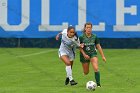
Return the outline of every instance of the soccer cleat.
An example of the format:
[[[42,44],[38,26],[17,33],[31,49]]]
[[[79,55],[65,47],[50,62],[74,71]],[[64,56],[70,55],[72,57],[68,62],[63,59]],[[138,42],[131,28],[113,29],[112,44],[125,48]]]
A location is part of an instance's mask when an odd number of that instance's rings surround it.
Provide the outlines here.
[[[71,86],[72,86],[77,84],[78,83],[73,80],[70,81]]]
[[[97,87],[101,87],[101,85],[99,84],[97,84]]]
[[[68,85],[69,83],[69,78],[67,77],[65,81],[65,85]]]

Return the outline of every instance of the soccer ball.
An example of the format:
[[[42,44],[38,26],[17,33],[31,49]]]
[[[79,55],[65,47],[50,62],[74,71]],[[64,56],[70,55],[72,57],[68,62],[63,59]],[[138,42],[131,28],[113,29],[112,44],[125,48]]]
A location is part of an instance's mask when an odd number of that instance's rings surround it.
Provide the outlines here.
[[[86,84],[86,89],[89,90],[95,90],[97,86],[97,84],[93,81],[88,81]]]

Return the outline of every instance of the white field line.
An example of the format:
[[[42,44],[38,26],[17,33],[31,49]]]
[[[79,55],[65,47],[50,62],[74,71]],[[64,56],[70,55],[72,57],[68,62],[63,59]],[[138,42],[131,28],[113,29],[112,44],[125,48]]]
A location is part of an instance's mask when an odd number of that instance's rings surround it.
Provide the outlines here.
[[[24,55],[16,56],[17,57],[27,57],[31,56],[38,55],[46,53],[48,53],[56,51],[57,50],[47,50],[49,51],[45,51],[34,53]]]

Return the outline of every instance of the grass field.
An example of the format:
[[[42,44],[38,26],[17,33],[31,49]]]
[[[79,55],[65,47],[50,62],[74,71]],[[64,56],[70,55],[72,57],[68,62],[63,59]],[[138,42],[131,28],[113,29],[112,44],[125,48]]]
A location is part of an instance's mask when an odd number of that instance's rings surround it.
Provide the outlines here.
[[[74,79],[78,82],[78,85],[74,86],[69,86],[71,85],[66,86],[64,85],[65,75],[65,68],[64,63],[61,62],[58,57],[57,53],[58,49],[34,48],[0,48],[0,93],[140,93],[140,50],[138,49],[105,49],[104,52],[106,56],[107,60],[106,64],[102,61],[100,55],[99,56],[99,66],[101,74],[101,78],[102,86],[101,88],[98,88],[94,91],[89,91],[85,89],[86,82],[90,80],[91,80],[95,81],[92,67],[90,65],[90,72],[87,76],[83,76],[81,63],[79,61],[79,52],[77,49],[77,54],[73,68],[73,75]]]

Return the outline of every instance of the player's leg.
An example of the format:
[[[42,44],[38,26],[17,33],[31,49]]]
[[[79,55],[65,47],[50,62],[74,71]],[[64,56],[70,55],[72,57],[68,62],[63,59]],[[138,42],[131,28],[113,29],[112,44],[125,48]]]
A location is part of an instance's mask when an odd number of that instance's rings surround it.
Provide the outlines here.
[[[72,52],[69,54],[69,58],[71,63],[71,70],[73,66],[73,62],[75,61],[73,61],[75,58],[75,54],[76,53]],[[70,80],[70,84],[72,85],[76,85],[78,83],[73,80]]]
[[[64,62],[66,66],[71,66],[71,63],[68,56],[67,55],[63,55],[60,57],[63,62]]]
[[[66,66],[66,70],[67,76],[65,81],[65,85],[67,85],[69,82],[70,80],[71,85],[76,85],[77,83],[73,80],[72,73],[72,69],[71,64],[72,66],[73,62],[72,60],[72,64],[68,56],[66,55],[64,55],[60,57],[63,62],[64,62]]]
[[[69,57],[71,64],[71,69],[73,66],[73,61],[75,58],[75,54],[76,48],[77,47],[73,48],[71,52],[69,52]]]
[[[100,73],[98,69],[98,58],[96,57],[92,57],[94,58],[90,58],[92,59],[90,60],[92,64],[93,70],[94,68],[95,75],[95,79],[98,87],[101,87],[100,82]]]
[[[83,71],[84,75],[87,75],[89,72],[89,64],[90,60],[86,60],[82,54],[80,54],[80,61],[82,64]]]
[[[70,79],[73,80],[72,74],[71,63],[68,56],[66,55],[64,55],[60,57],[63,62],[64,62],[66,66],[65,71],[66,69],[66,74],[67,76],[66,75],[65,85],[67,85],[68,84]]]
[[[94,57],[90,59],[92,66],[94,70],[94,72],[98,72],[98,58],[96,57]]]
[[[65,85],[67,85],[69,82],[69,77],[67,76],[65,81]],[[71,62],[71,68],[72,70],[73,62],[74,61],[69,61]]]
[[[82,62],[83,71],[84,75],[87,75],[89,72],[89,62],[84,62],[83,64]]]
[[[71,70],[73,66],[73,61],[69,61],[71,62]]]

